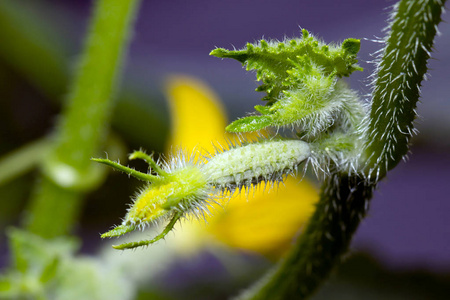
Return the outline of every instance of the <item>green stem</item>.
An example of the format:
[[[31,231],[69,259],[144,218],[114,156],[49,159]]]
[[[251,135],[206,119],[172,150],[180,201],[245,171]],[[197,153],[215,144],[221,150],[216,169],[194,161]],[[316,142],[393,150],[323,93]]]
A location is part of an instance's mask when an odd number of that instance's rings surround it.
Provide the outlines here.
[[[28,229],[32,232],[38,234],[43,237],[50,238],[56,237],[67,233],[72,227],[76,221],[84,195],[85,194],[65,188],[58,185],[46,177],[41,177],[36,187],[32,196],[30,207],[28,208],[29,212],[25,221]]]
[[[368,131],[368,145],[365,154],[369,157],[367,168],[369,175],[376,179],[382,178],[386,172],[396,166],[407,153],[410,139],[414,132],[413,122],[416,116],[415,108],[420,94],[420,86],[427,69],[427,64],[441,17],[446,0],[428,0],[408,1],[404,0],[399,2],[395,7],[390,33],[386,41],[386,46],[382,55],[382,59],[379,64],[374,85],[372,108],[370,114],[370,123]]]
[[[249,290],[244,293],[239,299],[263,300],[288,299],[305,299],[310,296],[327,276],[348,248],[353,234],[367,211],[369,202],[374,186],[366,183],[364,179],[356,176],[351,177],[344,175],[333,174],[326,181],[321,192],[321,197],[316,210],[305,230],[291,250],[286,258],[279,263],[274,270]]]
[[[136,8],[140,0],[99,0],[96,4],[94,15],[78,72],[70,89],[69,97],[64,111],[54,135],[54,143],[50,153],[43,163],[43,170],[45,178],[41,180],[31,204],[31,209],[27,223],[28,230],[48,238],[66,233],[70,228],[76,218],[84,193],[94,188],[99,184],[103,177],[98,167],[93,165],[89,158],[97,155],[107,133],[112,107],[112,98],[117,82],[117,75],[120,69],[123,54],[127,44],[129,33]]]
[[[123,53],[127,44],[129,30],[137,1],[109,0],[101,0],[97,2],[96,12],[81,62],[79,71],[71,86],[69,100],[66,104],[66,108],[56,133],[54,153],[51,159],[47,160],[46,169],[47,175],[57,182],[60,180],[59,165],[69,166],[74,172],[74,180],[73,185],[84,184],[90,185],[94,164],[88,159],[98,153],[100,146],[105,139],[112,109],[112,100],[117,84],[117,74],[120,70]]]

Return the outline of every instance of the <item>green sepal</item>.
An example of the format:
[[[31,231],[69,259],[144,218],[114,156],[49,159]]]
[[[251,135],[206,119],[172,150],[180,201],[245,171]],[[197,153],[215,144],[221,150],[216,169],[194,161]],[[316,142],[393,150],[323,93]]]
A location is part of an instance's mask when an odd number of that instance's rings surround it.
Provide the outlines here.
[[[137,228],[133,225],[120,225],[118,226],[117,226],[113,229],[101,235],[101,238],[111,237],[115,237],[120,236],[135,230]]]
[[[108,159],[96,158],[91,158],[91,160],[111,167],[119,171],[121,171],[138,179],[143,181],[152,182],[158,182],[156,183],[162,182],[162,178],[161,177],[137,171],[137,170],[122,165],[118,162],[112,161]]]
[[[242,118],[235,121],[226,127],[226,131],[231,132],[248,132],[260,130],[266,127],[271,126],[272,122],[272,116],[270,115],[266,115],[262,116],[251,116]]]
[[[119,245],[115,245],[111,246],[115,249],[120,250],[130,249],[139,247],[144,246],[148,246],[162,239],[164,239],[167,234],[171,231],[178,220],[182,217],[183,213],[184,212],[176,212],[173,216],[171,220],[162,232],[151,240],[141,240],[143,241],[124,243]]]

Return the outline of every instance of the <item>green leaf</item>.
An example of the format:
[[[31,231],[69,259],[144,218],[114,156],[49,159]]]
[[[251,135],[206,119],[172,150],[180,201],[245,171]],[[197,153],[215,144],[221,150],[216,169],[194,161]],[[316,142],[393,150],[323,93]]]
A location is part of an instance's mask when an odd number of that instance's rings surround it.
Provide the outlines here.
[[[209,54],[223,58],[233,58],[245,65],[247,70],[256,70],[257,80],[263,83],[255,90],[267,93],[262,100],[267,101],[270,108],[256,105],[255,109],[263,115],[274,114],[278,113],[275,107],[278,103],[283,102],[279,108],[285,109],[278,114],[281,118],[271,117],[248,117],[234,122],[227,127],[227,131],[236,132],[244,132],[258,130],[268,126],[289,126],[301,124],[314,128],[313,119],[305,121],[304,116],[309,115],[309,111],[302,111],[302,107],[319,107],[326,111],[336,111],[327,108],[327,104],[342,100],[327,97],[333,92],[337,77],[349,76],[353,71],[362,70],[357,64],[356,56],[360,47],[360,41],[356,39],[346,39],[342,45],[327,45],[313,36],[306,30],[302,30],[302,37],[295,39],[287,39],[283,41],[262,40],[255,44],[247,44],[246,48],[239,50],[228,50],[220,48],[214,50]],[[330,115],[318,111],[318,115],[325,115],[328,120]],[[296,99],[289,98],[288,93],[297,95]],[[302,99],[299,105],[297,99]]]
[[[59,238],[48,240],[24,230],[14,228],[10,228],[8,232],[10,247],[13,255],[15,268],[23,273],[30,269],[44,269],[48,264],[52,264],[55,257],[61,257],[66,256],[74,252],[78,247],[77,239],[65,238]]]
[[[4,295],[2,294],[5,293],[11,290],[12,288],[13,282],[12,284],[11,279],[6,276],[2,275],[1,277],[0,275],[0,297]]]
[[[58,269],[58,268],[60,265],[60,260],[58,257],[54,257],[52,261],[45,266],[40,276],[39,281],[44,284],[48,282],[56,276]]]
[[[226,127],[226,131],[231,132],[248,132],[260,130],[271,125],[272,121],[272,117],[269,115],[265,115],[267,116],[251,116],[242,118],[235,121]]]
[[[310,34],[307,30],[302,30],[303,37],[299,39],[287,39],[284,41],[270,41],[262,40],[258,43],[254,44],[247,44],[246,48],[239,50],[228,50],[220,48],[214,50],[209,54],[221,58],[232,58],[239,61],[246,66],[247,70],[257,70],[257,79],[262,81],[264,87],[258,90],[269,92],[274,89],[280,89],[285,81],[289,76],[286,72],[291,69],[296,68],[302,63],[302,57],[306,57],[311,63],[318,66],[326,76],[334,74],[339,77],[348,76],[354,71],[362,69],[356,65],[357,61],[356,56],[360,47],[360,41],[357,39],[348,39],[340,46],[328,45],[320,41]]]

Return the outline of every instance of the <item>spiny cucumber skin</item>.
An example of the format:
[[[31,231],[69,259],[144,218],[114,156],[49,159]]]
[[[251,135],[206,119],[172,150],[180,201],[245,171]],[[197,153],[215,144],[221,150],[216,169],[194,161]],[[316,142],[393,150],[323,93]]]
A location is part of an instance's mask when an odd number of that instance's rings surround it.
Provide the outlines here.
[[[206,164],[201,161],[185,160],[189,156],[184,153],[180,153],[164,163],[165,167],[163,175],[158,176],[160,181],[150,183],[138,194],[124,219],[122,226],[129,227],[138,227],[142,229],[149,224],[169,217],[180,211],[183,215],[190,214],[200,218],[208,208],[209,202],[215,202],[214,198],[224,190],[232,190],[257,184],[261,181],[282,181],[284,176],[295,171],[300,163],[310,157],[311,151],[308,143],[298,140],[280,140],[278,141],[267,141],[240,146],[217,154]]]
[[[222,153],[217,154],[204,166],[203,170],[208,177],[210,182],[219,188],[226,189],[232,186],[248,186],[260,180],[278,181],[282,179],[282,175],[292,172],[296,169],[298,165],[309,157],[311,153],[308,143],[298,140],[287,140],[283,141],[275,141],[251,144],[245,146],[234,148]]]

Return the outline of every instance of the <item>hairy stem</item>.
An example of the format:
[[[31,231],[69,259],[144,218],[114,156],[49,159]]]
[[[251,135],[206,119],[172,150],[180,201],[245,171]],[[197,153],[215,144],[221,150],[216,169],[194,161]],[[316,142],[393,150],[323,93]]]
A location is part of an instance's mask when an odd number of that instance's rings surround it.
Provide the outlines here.
[[[102,178],[98,168],[93,168],[90,158],[98,153],[103,140],[107,133],[107,126],[112,108],[112,98],[121,64],[123,53],[127,45],[129,32],[138,0],[98,0],[96,6],[95,11],[79,69],[70,88],[69,98],[64,111],[54,135],[54,143],[50,153],[43,162],[44,177],[38,185],[33,199],[27,224],[28,229],[42,236],[51,237],[66,233],[73,224],[85,192],[95,188]]]
[[[413,123],[416,116],[416,104],[419,98],[421,83],[427,70],[427,64],[441,17],[446,0],[420,0],[418,1],[400,1],[395,7],[392,16],[391,30],[386,40],[386,45],[375,75],[372,108],[370,114],[370,122],[368,132],[368,145],[365,153],[369,159],[367,163],[367,169],[370,176],[377,179],[383,177],[387,171],[395,167],[398,163],[407,153],[409,146],[409,141],[414,131]]]

